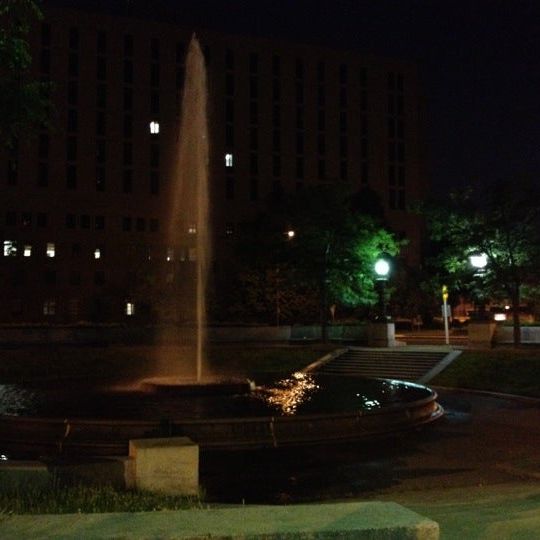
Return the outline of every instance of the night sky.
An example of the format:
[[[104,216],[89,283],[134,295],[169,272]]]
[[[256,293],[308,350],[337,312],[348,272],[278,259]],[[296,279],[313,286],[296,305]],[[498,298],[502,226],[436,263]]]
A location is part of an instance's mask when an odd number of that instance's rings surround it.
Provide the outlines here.
[[[425,0],[209,0],[109,1],[73,0],[72,5],[92,4],[125,11],[127,5],[133,14],[151,17],[172,9],[179,23],[196,28],[206,28],[233,33],[284,38],[300,42],[320,44],[335,48],[345,48],[397,57],[417,62],[420,68],[427,112],[426,136],[428,147],[430,177],[434,188],[438,191],[476,181],[486,182],[492,179],[510,179],[524,175],[540,176],[540,0],[455,0],[451,1]],[[53,1],[69,5],[68,0]]]

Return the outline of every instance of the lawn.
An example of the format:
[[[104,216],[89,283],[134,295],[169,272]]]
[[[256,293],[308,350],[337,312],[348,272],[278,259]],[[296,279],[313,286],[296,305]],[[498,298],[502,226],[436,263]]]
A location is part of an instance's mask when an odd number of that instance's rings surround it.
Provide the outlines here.
[[[49,346],[0,349],[0,382],[4,384],[72,380],[84,380],[97,383],[104,381],[110,382],[126,378],[131,379],[156,374],[155,367],[159,363],[160,351],[167,359],[168,365],[178,362],[178,367],[189,375],[194,373],[194,361],[188,359],[184,349],[179,346],[171,346],[161,349],[150,346],[122,346]],[[307,365],[336,347],[316,344],[309,346],[280,346],[262,347],[253,345],[221,344],[209,348],[206,368],[208,372],[227,375],[253,376],[257,374],[273,374],[277,376],[286,375]]]
[[[430,384],[451,387],[458,387],[514,394],[540,398],[540,349],[526,348],[521,349],[502,348],[487,350],[467,350],[443,372],[430,382]]]

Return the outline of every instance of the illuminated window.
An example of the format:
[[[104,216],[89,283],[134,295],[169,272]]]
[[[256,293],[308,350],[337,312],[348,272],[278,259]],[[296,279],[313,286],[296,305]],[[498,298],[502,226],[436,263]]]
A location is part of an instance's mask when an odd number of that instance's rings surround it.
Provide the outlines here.
[[[135,304],[131,302],[127,302],[125,308],[125,314],[128,316],[133,316],[135,313]]]
[[[47,242],[46,252],[46,256],[52,258],[56,257],[55,256],[55,244],[50,242],[48,244]]]
[[[151,134],[159,134],[160,130],[160,126],[159,122],[152,121],[149,125]]]
[[[13,257],[17,255],[17,242],[12,240],[5,240],[3,244],[3,255],[6,257]]]
[[[24,245],[23,256],[26,257],[31,257],[32,251],[32,246],[28,244],[26,245]]]
[[[197,232],[197,228],[195,224],[190,224],[188,228],[188,234],[196,234]]]
[[[225,232],[226,236],[233,236],[234,234],[234,224],[232,223],[227,223],[226,225]]]
[[[169,262],[174,260],[174,252],[173,248],[167,248],[167,253],[166,260]]]
[[[94,259],[100,259],[101,257],[101,248],[96,248],[94,252]]]
[[[43,304],[43,315],[50,316],[55,315],[56,311],[56,301],[54,300],[45,300]]]
[[[225,156],[225,166],[228,167],[233,167],[233,154],[229,153],[228,152]]]

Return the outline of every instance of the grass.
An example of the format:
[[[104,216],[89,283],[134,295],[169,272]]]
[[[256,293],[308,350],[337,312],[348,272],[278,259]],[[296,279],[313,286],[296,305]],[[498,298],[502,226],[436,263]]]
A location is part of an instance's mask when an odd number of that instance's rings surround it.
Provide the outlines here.
[[[141,491],[117,490],[110,486],[88,486],[78,485],[72,486],[66,485],[34,486],[30,484],[19,487],[0,487],[0,517],[11,514],[50,514],[83,513],[128,512],[154,511],[188,509],[202,506],[200,498],[154,494]]]
[[[435,385],[466,388],[514,394],[540,398],[540,349],[508,349],[479,350],[467,350],[444,371],[430,382]]]
[[[18,348],[6,348],[0,350],[0,383],[27,383],[56,381],[84,380],[90,382],[113,381],[125,378],[138,378],[152,374],[158,354],[158,348],[151,346],[93,346],[75,347],[62,345]],[[284,375],[302,368],[335,347],[322,345],[257,347],[253,345],[222,345],[210,347],[208,354],[210,371],[231,375],[235,374],[249,376],[262,373]],[[183,364],[184,350],[180,347],[167,347],[167,355]]]

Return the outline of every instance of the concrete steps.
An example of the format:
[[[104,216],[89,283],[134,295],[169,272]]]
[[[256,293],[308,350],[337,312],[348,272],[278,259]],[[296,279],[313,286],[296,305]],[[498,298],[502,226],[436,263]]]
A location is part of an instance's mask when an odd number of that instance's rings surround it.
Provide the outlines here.
[[[433,348],[426,350],[421,350],[417,348],[394,348],[382,349],[351,347],[342,354],[319,366],[317,371],[323,373],[348,376],[361,376],[396,379],[419,382],[426,382],[443,369],[460,354],[460,351],[453,351],[446,348]]]

